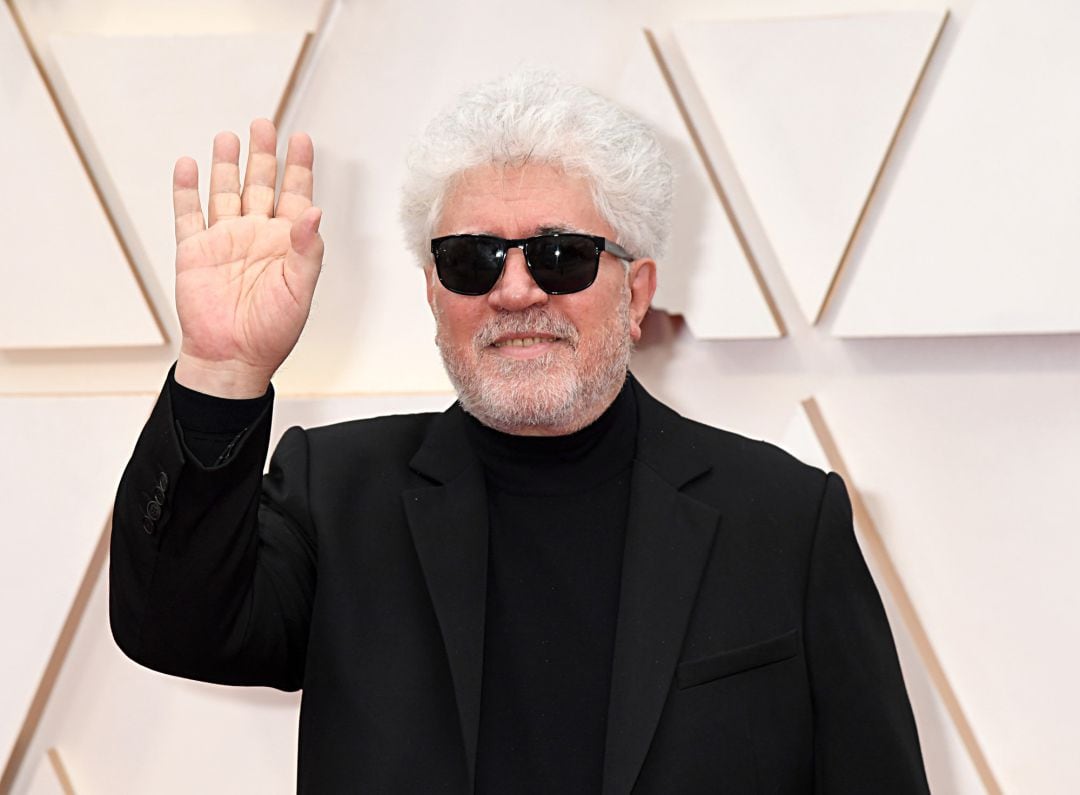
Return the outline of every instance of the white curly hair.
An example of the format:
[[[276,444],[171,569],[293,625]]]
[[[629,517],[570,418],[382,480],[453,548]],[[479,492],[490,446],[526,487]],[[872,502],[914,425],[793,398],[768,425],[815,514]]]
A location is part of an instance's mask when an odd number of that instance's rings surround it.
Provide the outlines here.
[[[411,149],[400,212],[408,245],[423,266],[431,263],[430,238],[442,212],[443,202],[455,179],[470,168],[494,164],[520,167],[527,163],[549,163],[572,175],[584,177],[590,185],[597,212],[616,230],[618,243],[636,257],[660,258],[665,248],[670,226],[673,171],[659,140],[650,128],[614,103],[548,70],[523,69],[469,90],[433,119]]]

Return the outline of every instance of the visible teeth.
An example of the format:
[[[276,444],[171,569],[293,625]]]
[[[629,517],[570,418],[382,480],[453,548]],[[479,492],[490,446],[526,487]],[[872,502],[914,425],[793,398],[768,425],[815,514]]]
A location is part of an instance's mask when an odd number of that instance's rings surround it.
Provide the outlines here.
[[[515,346],[520,347],[530,346],[533,345],[548,341],[547,339],[536,337],[526,337],[524,338],[515,338],[496,342],[495,347]]]

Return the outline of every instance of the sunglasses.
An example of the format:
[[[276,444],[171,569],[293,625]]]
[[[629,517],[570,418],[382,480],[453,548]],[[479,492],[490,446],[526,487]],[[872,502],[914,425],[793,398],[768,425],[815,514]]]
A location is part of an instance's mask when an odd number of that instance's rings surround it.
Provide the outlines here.
[[[618,258],[629,261],[635,259],[626,250],[604,237],[575,233],[549,233],[522,239],[506,239],[485,235],[462,234],[435,238],[430,243],[439,280],[448,290],[462,295],[477,296],[487,294],[494,286],[502,273],[509,249],[518,248],[522,250],[529,272],[536,283],[546,294],[555,295],[575,293],[588,288],[597,276],[601,252],[607,251]]]

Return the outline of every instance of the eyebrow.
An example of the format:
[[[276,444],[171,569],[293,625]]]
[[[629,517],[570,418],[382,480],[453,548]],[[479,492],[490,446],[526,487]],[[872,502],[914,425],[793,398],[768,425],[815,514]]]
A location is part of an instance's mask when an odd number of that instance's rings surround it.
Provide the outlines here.
[[[546,225],[538,228],[534,231],[534,235],[558,234],[575,233],[587,234],[579,229],[563,225]]]

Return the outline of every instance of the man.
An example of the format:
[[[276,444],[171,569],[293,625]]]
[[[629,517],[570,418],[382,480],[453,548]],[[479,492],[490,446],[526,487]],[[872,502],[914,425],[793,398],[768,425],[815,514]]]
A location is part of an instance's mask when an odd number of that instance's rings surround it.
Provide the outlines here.
[[[298,784],[303,792],[604,793],[926,793],[916,732],[882,607],[855,543],[843,484],[769,446],[687,421],[654,400],[627,374],[628,358],[653,294],[670,201],[671,171],[652,133],[609,102],[545,73],[523,72],[472,91],[432,123],[414,152],[403,215],[410,243],[423,263],[438,345],[460,401],[443,414],[389,417],[285,434],[263,478],[272,396],[270,379],[301,333],[321,263],[320,211],[311,206],[311,142],[293,135],[275,207],[275,134],[269,122],[255,122],[242,192],[234,135],[215,139],[207,226],[202,216],[195,163],[183,158],[176,166],[177,303],[183,334],[180,356],[119,486],[114,521],[110,610],[115,640],[133,659],[162,671],[214,682],[303,689]]]

